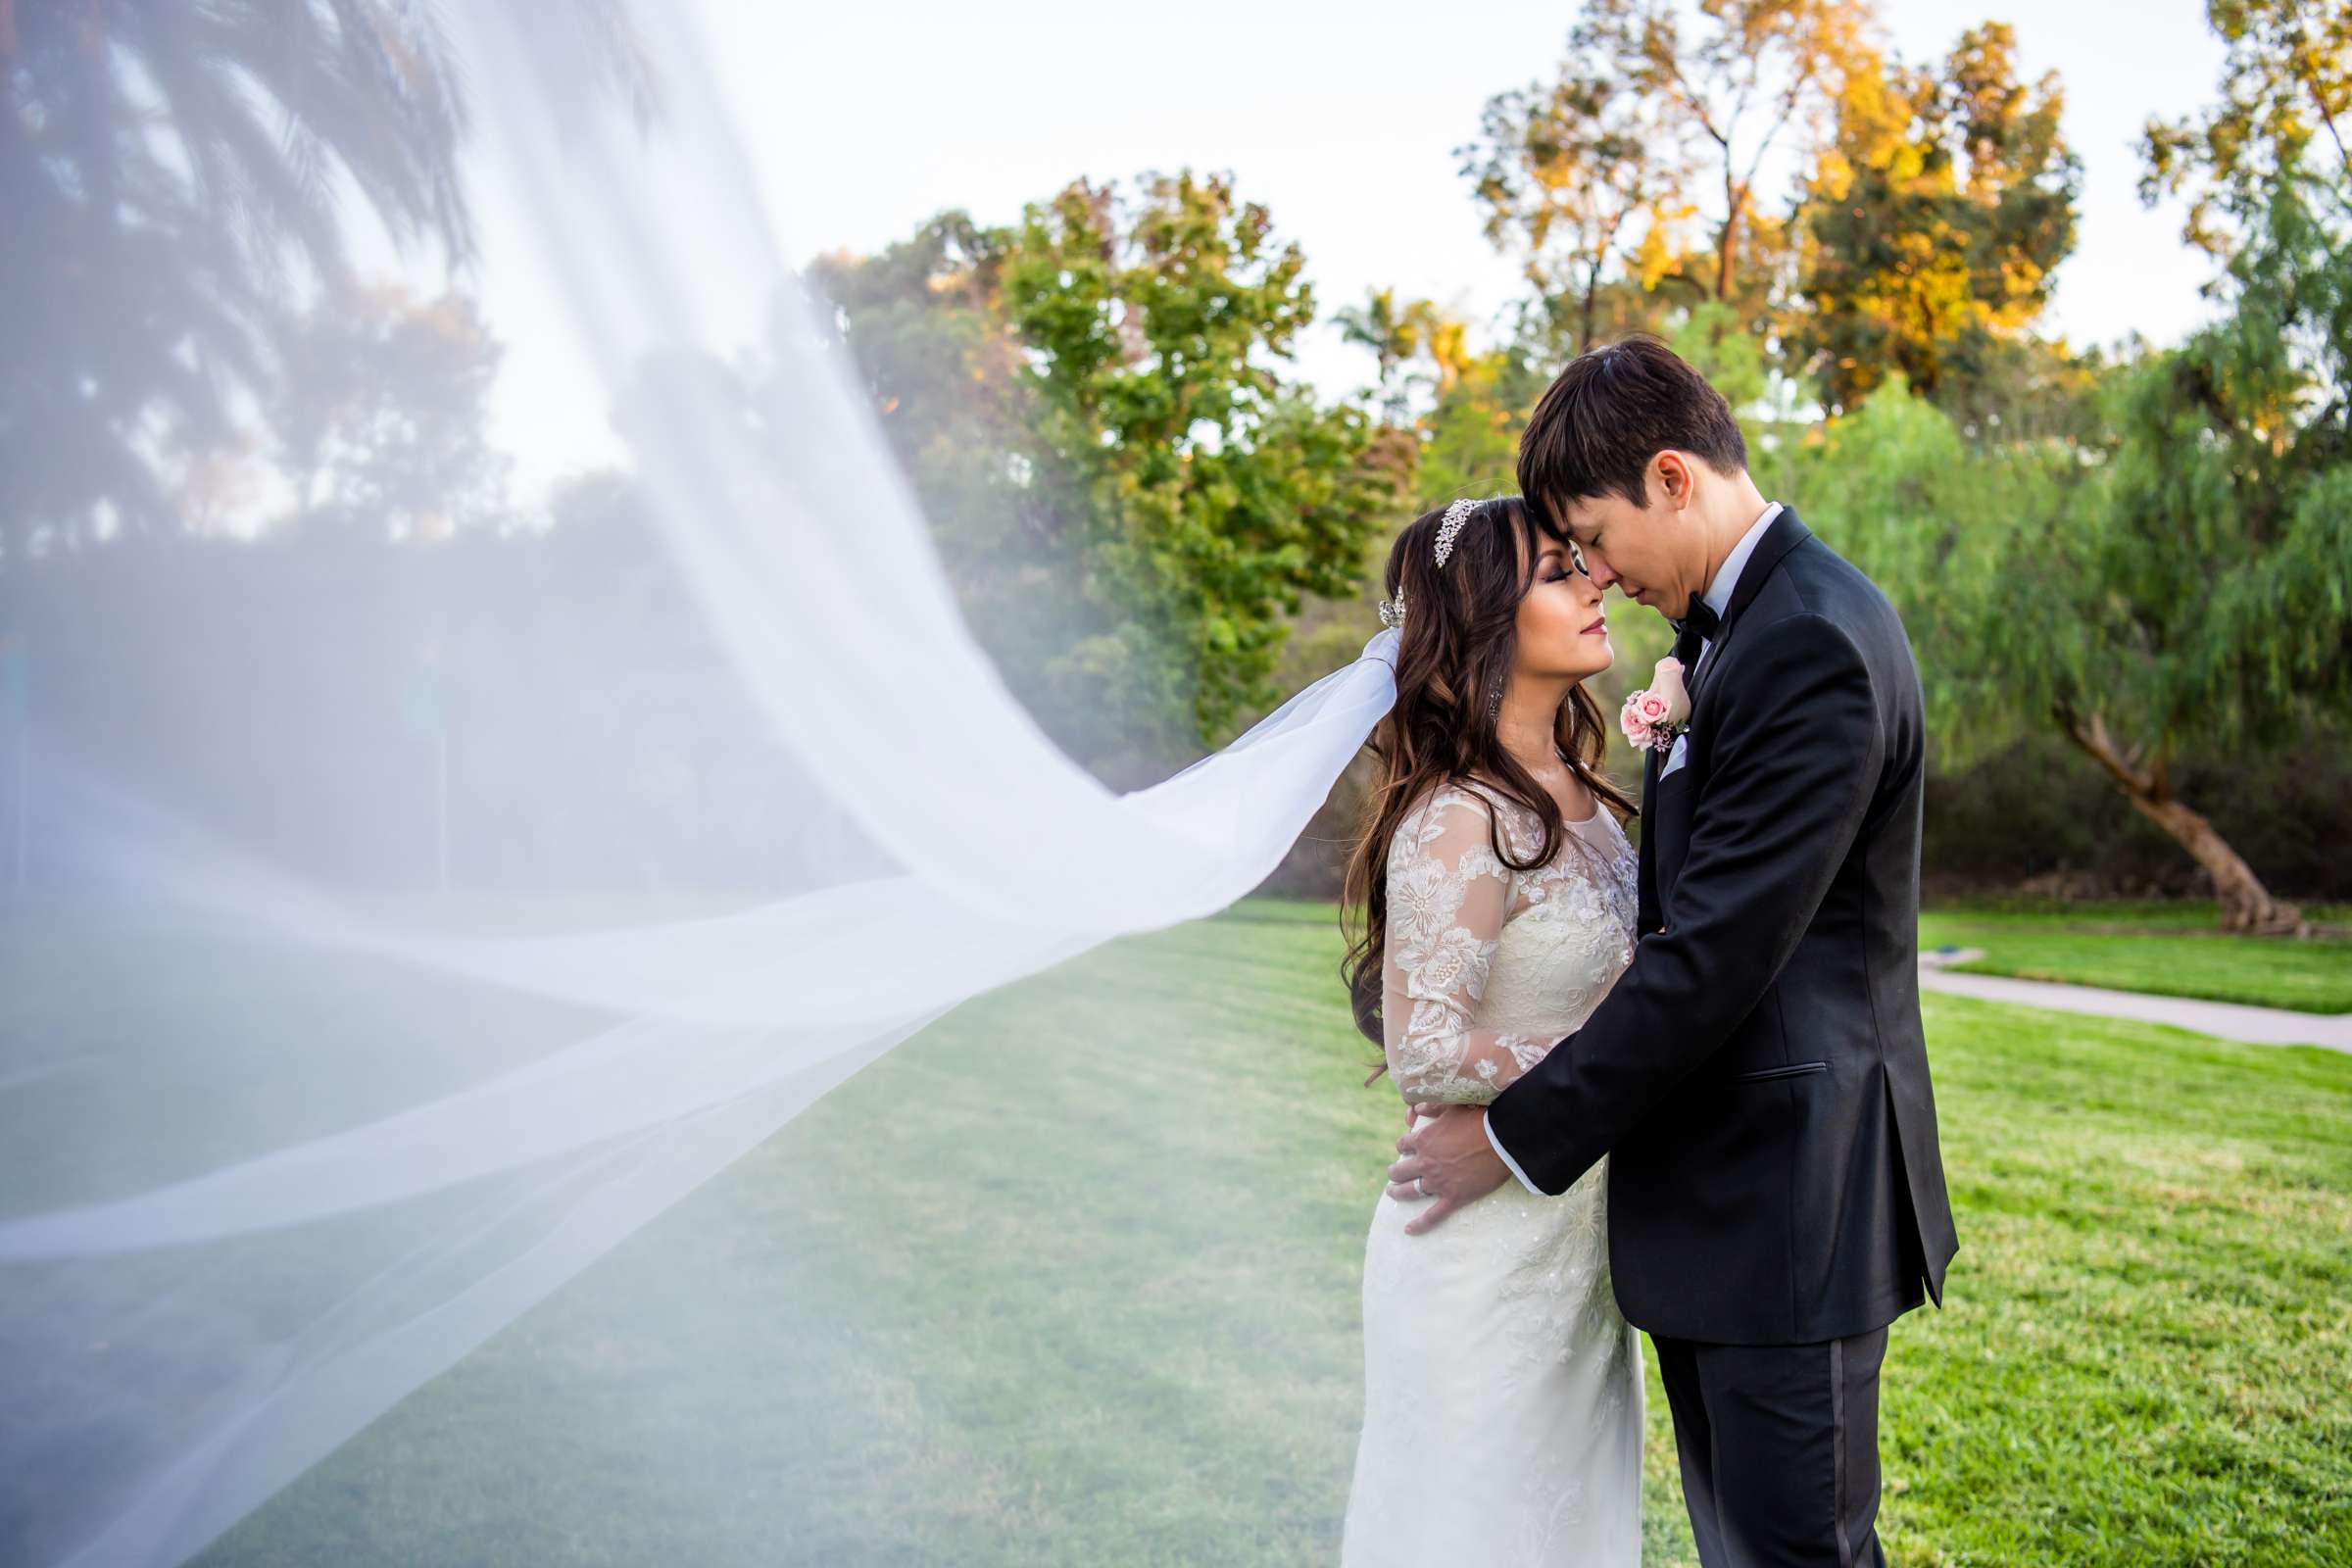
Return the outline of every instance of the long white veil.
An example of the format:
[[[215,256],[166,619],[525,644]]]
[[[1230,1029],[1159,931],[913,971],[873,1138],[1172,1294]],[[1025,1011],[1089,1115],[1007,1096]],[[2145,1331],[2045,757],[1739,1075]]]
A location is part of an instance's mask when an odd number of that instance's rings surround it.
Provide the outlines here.
[[[923,518],[824,322],[809,318],[683,17],[638,17],[627,81],[613,68],[614,11],[504,0],[451,17],[488,246],[528,245],[597,395],[705,662],[670,680],[599,658],[606,584],[565,580],[511,541],[502,595],[466,598],[463,566],[418,565],[415,580],[292,563],[263,538],[114,568],[107,545],[5,564],[16,698],[13,881],[0,1001],[0,1559],[31,1563],[172,1563],[193,1555],[280,1488],[891,1048],[960,1004],[1119,937],[1214,914],[1256,887],[1280,861],[1394,696],[1388,633],[1215,755],[1152,788],[1118,795],[1067,760],[1009,692],[966,627]],[[718,810],[712,784],[636,767],[630,736],[721,728],[763,857],[671,902],[598,899],[644,841]],[[205,647],[154,647],[147,617],[159,604],[220,639]],[[413,746],[385,748],[356,712],[401,705]],[[938,1157],[875,1132],[876,1160]],[[368,663],[384,645],[419,651],[405,670]]]

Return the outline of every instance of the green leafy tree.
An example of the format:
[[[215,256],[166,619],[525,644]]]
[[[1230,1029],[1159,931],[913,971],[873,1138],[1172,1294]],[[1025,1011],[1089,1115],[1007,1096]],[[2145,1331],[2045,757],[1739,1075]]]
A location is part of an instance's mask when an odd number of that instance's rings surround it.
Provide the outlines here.
[[[2124,597],[2091,607],[2096,667],[2130,672],[2118,701],[2097,701],[2098,687],[2060,687],[2053,695],[2063,728],[2141,809],[2180,840],[2213,874],[2230,926],[2266,931],[2294,930],[2299,912],[2276,900],[2203,818],[2172,796],[2167,765],[2185,737],[2238,747],[2276,746],[2352,710],[2352,164],[2344,123],[2352,108],[2352,4],[2212,0],[2208,17],[2228,47],[2218,104],[2187,120],[2149,125],[2143,196],[2187,195],[2186,237],[2226,263],[2209,291],[2231,307],[2229,317],[2129,377],[2121,401],[2106,546],[2090,559]]]
[[[1743,419],[1747,428],[1753,431],[1778,386],[1774,367],[1757,335],[1747,331],[1733,308],[1723,302],[1710,301],[1677,312],[1662,323],[1662,335],[1676,353],[1699,369]]]
[[[2039,665],[2045,649],[2072,647],[2080,631],[2068,622],[2006,626],[2012,572],[2020,568],[2034,518],[2082,518],[2093,470],[2063,443],[1973,444],[1947,413],[1912,393],[1897,371],[1843,416],[1824,422],[1802,453],[1795,482],[1809,518],[1895,598],[1916,650],[1941,767],[1961,767],[2011,743],[2021,730],[2048,724],[2039,678],[2020,684],[2019,665]],[[2034,569],[2047,576],[2061,569],[2054,562]]]
[[[949,212],[872,257],[830,256],[808,269],[808,285],[835,306],[847,325],[847,346],[866,380],[882,431],[918,494],[968,622],[1009,682],[1070,754],[1092,761],[1128,746],[1122,715],[1065,702],[1053,685],[1053,670],[1080,639],[1108,631],[1114,620],[1082,593],[1088,524],[1085,489],[1041,434],[1026,351],[1003,308],[1002,275],[1011,233]],[[1051,618],[1035,612],[1041,601],[1058,604],[1063,612]]]
[[[1394,498],[1390,476],[1365,461],[1373,430],[1359,410],[1321,407],[1273,368],[1312,318],[1313,301],[1297,245],[1277,243],[1266,208],[1238,199],[1229,176],[1183,173],[1145,178],[1130,198],[1081,181],[1029,210],[1009,247],[1003,279],[1006,313],[1029,355],[1041,433],[1087,490],[1089,586],[1129,618],[1073,649],[1069,666],[1102,702],[1189,715],[1188,736],[1216,734],[1266,698],[1286,620],[1308,595],[1341,597],[1356,590],[1364,548]]]
[[[1149,176],[1128,189],[1076,182],[1003,229],[947,217],[877,258],[828,260],[812,278],[847,319],[847,339],[955,566],[966,609],[1013,686],[1063,745],[1110,777],[1141,780],[1271,700],[1280,647],[1309,599],[1354,597],[1369,544],[1409,475],[1411,457],[1357,408],[1323,406],[1278,368],[1314,314],[1298,247],[1277,241],[1265,208],[1240,200],[1226,176]]]
[[[2175,785],[2180,758],[2286,745],[2352,710],[2352,473],[2340,425],[2310,421],[2313,381],[2281,349],[2297,323],[2251,299],[2233,319],[2108,375],[2110,439],[2093,448],[2055,438],[1986,447],[1969,442],[1948,415],[1890,380],[1808,452],[1807,512],[1897,597],[1913,635],[1947,762],[1962,763],[2034,728],[2054,728],[2208,873],[2228,930],[2292,932],[2301,921]]]
[[[1972,345],[1963,373],[1946,377],[1936,399],[1971,439],[1989,443],[2053,440],[2081,444],[2097,442],[2106,430],[2100,393],[2111,368],[2110,356],[2097,348],[2078,353],[2065,340],[2041,337],[2030,329],[2013,334],[1987,334]]]
[[[215,7],[34,5],[12,9],[0,127],[0,260],[12,284],[0,348],[0,511],[13,534],[10,552],[97,538],[102,513],[133,532],[170,522],[169,499],[140,456],[139,439],[159,421],[209,443],[229,437],[228,388],[264,381],[279,298],[290,274],[345,279],[349,273],[329,175],[347,171],[396,238],[431,237],[459,256],[472,243],[454,161],[464,122],[452,63],[439,36],[415,13],[387,5],[228,4]]]
[[[1423,511],[1464,495],[1481,496],[1516,492],[1515,470],[1517,444],[1529,414],[1546,384],[1546,377],[1534,368],[1525,355],[1506,348],[1483,354],[1464,353],[1453,365],[1434,402],[1419,422],[1420,449],[1416,474],[1417,506]]]
[[[2049,301],[2055,269],[2073,247],[2080,166],[2060,135],[2062,93],[2054,74],[2030,86],[2017,78],[2012,28],[1992,22],[1966,32],[1938,72],[1915,72],[1866,56],[1848,75],[1838,96],[1835,137],[1816,166],[1804,218],[1802,292],[1810,309],[1796,316],[1792,337],[1812,367],[1822,401],[1833,410],[1850,407],[1892,373],[1930,397],[1963,396],[1969,383],[1992,374],[2000,341],[2017,337],[2038,318]]]
[[[2318,389],[2282,349],[2285,337],[2310,321],[2300,308],[2248,298],[2234,318],[2133,370],[2120,390],[2120,436],[2091,530],[2048,528],[2041,538],[2061,563],[2048,578],[2020,575],[2024,612],[2080,628],[2073,648],[2050,648],[2034,673],[2064,734],[2110,776],[2132,805],[2177,840],[2212,876],[2229,928],[2279,933],[2299,927],[2299,911],[2274,898],[2244,859],[2173,789],[2172,762],[2185,747],[2248,750],[2296,740],[2325,715],[2352,713],[2352,464],[2339,404],[2329,420],[2297,416]]]

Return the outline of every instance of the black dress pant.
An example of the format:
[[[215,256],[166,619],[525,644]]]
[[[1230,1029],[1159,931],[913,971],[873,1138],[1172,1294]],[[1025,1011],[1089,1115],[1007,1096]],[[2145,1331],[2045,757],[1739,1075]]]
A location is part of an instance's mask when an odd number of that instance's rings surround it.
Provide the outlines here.
[[[1879,1373],[1887,1342],[1885,1328],[1823,1344],[1762,1347],[1725,1346],[1652,1337],[1676,1432],[1685,1497],[1703,1565],[1711,1568],[1885,1568],[1875,1529],[1880,1488],[1877,1429]]]

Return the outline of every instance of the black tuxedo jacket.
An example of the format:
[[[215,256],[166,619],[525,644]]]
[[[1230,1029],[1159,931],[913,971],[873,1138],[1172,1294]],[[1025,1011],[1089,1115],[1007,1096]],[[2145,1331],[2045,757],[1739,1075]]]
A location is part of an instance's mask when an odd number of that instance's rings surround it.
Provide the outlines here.
[[[1921,686],[1903,626],[1885,595],[1784,508],[1748,558],[1696,682],[1684,764],[1665,774],[1652,752],[1643,785],[1639,945],[1632,964],[1582,1028],[1499,1096],[1488,1112],[1492,1134],[1536,1186],[1556,1195],[1608,1153],[1610,1257],[1616,1295],[1627,1319],[1652,1334],[1726,1345],[1808,1344],[1873,1331],[1935,1294],[1955,1249],[1918,1003],[1917,909],[1924,769]]]

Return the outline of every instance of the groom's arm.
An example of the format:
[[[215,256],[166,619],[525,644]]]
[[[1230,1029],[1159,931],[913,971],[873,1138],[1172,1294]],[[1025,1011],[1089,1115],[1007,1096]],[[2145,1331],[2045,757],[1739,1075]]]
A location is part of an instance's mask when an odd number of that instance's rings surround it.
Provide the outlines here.
[[[1824,617],[1805,613],[1763,627],[1721,671],[1709,772],[1695,804],[1690,851],[1663,912],[1666,930],[1641,937],[1633,962],[1584,1025],[1493,1102],[1486,1121],[1494,1150],[1524,1182],[1544,1193],[1561,1194],[1728,1039],[1779,976],[1850,850],[1883,766],[1884,743],[1867,664],[1846,632]]]

